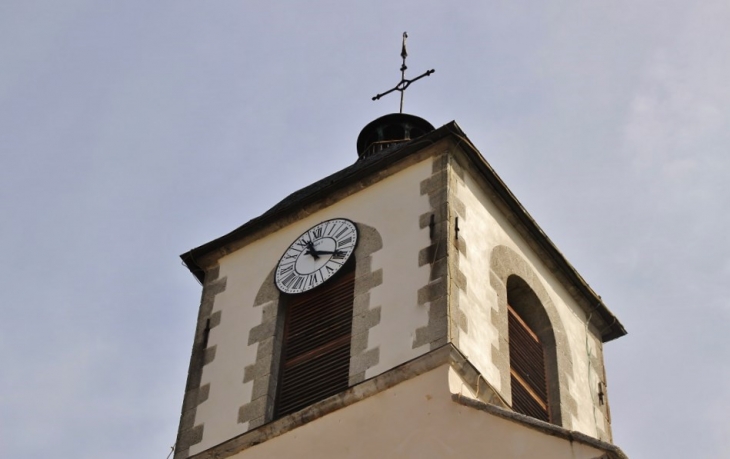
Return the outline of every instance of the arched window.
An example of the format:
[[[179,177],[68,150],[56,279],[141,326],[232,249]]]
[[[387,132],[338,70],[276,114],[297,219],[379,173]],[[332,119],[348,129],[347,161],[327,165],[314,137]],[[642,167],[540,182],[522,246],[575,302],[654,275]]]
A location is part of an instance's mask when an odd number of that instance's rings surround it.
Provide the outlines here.
[[[349,388],[349,374],[355,275],[355,256],[352,256],[341,270],[324,284],[306,293],[291,295],[282,294],[285,315],[279,380],[275,414],[277,418],[292,413]]]
[[[548,422],[560,424],[559,387],[555,338],[548,316],[537,296],[523,279],[513,275],[507,279],[508,329],[512,407],[517,412]]]

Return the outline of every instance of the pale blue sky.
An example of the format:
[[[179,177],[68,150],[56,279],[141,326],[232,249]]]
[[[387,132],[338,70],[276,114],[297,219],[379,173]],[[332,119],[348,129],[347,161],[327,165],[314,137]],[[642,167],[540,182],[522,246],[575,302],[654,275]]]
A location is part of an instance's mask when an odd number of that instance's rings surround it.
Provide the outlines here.
[[[404,108],[438,126],[455,119],[541,226],[625,325],[630,334],[605,346],[615,442],[634,458],[730,457],[730,349],[725,338],[730,324],[730,188],[730,4],[726,1],[570,1],[361,2],[359,7],[344,2],[166,1],[6,0],[0,3],[0,217],[1,284],[0,359],[0,456],[11,458],[165,458],[175,440],[200,289],[177,255],[225,233],[266,210],[289,193],[354,162],[358,131],[372,119],[398,109],[397,94],[373,103],[370,98],[399,82],[400,35],[409,31],[409,76],[435,67],[436,73],[409,88]]]

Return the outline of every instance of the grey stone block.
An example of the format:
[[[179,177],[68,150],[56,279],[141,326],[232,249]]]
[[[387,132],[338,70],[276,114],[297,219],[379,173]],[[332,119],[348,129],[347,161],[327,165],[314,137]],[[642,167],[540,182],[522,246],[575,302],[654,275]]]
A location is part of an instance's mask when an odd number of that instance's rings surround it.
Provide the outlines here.
[[[221,323],[222,311],[218,310],[220,311],[213,312],[210,316],[209,321],[209,325],[210,329],[211,329],[217,326]]]
[[[204,352],[203,365],[204,366],[212,362],[215,358],[217,347],[217,345],[207,347]]]
[[[454,174],[453,177],[458,183],[464,183],[465,175],[464,170],[458,161],[452,160],[449,165]]]
[[[444,297],[438,298],[430,302],[428,311],[429,321],[436,320],[447,316],[448,310],[448,299],[445,295]]]
[[[359,355],[366,351],[368,344],[368,334],[369,330],[365,330],[357,334],[353,334],[351,341],[351,360],[355,358]]]
[[[270,356],[274,354],[275,342],[276,340],[274,336],[269,337],[263,340],[259,341],[257,351],[257,360],[264,358],[266,356]]]
[[[417,295],[417,304],[421,305],[435,300],[441,297],[446,296],[446,283],[442,279],[438,279],[428,283],[427,285],[418,290]]]
[[[206,284],[218,279],[220,272],[220,265],[216,264],[216,265],[211,267],[206,270],[204,278]]]
[[[420,249],[418,256],[418,265],[419,267],[430,264],[435,261],[435,257],[434,253],[435,253],[437,249],[437,245],[433,244],[422,249]]]
[[[372,257],[368,255],[368,256],[357,257],[356,273],[356,277],[364,275],[372,271]]]
[[[261,356],[259,359],[258,356],[256,362],[251,366],[246,366],[244,370],[244,383],[246,376],[246,371],[250,368],[249,372],[253,373],[253,379],[261,378],[266,375],[270,374],[274,357],[273,354],[269,353]]]
[[[440,259],[446,258],[447,252],[447,244],[443,241],[437,239],[435,243],[424,248],[419,251],[418,260],[418,267],[433,263]]]
[[[227,281],[227,277],[223,277],[210,282],[205,284],[204,289],[208,295],[214,296],[224,291],[225,291]]]
[[[261,397],[267,396],[269,392],[269,380],[271,377],[271,373],[254,378],[254,381],[251,398],[254,399]]]
[[[370,306],[370,296],[369,292],[364,292],[357,295],[355,295],[353,302],[353,315],[358,315],[368,313]]]
[[[367,256],[383,248],[382,238],[375,228],[369,226],[362,223],[358,223],[358,246],[355,253],[357,260],[361,257]]]
[[[195,387],[187,390],[184,395],[183,405],[188,411],[192,411],[194,412],[197,405],[199,387]],[[187,427],[193,427],[191,425]]]
[[[259,342],[274,336],[274,334],[276,327],[276,320],[268,320],[252,328],[249,333],[248,344],[251,345],[257,342]]]
[[[266,322],[275,321],[277,316],[278,308],[278,302],[272,301],[261,305],[262,307],[262,323]]]
[[[562,416],[562,426],[568,429],[572,429],[572,417],[578,417],[578,406],[577,402],[570,392],[566,390],[561,390],[560,397],[560,401]]]
[[[422,229],[426,228],[430,226],[431,218],[432,215],[434,215],[433,212],[426,212],[428,213],[421,214],[419,217],[419,228]]]
[[[262,416],[255,419],[249,421],[248,430],[252,430],[259,427],[265,423],[265,418],[266,417]]]
[[[432,165],[432,173],[437,173],[441,171],[446,169],[449,163],[449,152],[445,151],[444,153],[438,156],[434,157]]]
[[[256,376],[255,364],[251,364],[244,367],[244,372],[243,383],[246,383],[254,380]]]
[[[451,207],[460,218],[460,223],[466,220],[467,214],[466,206],[454,193],[450,193],[448,199],[451,205]]]
[[[381,319],[381,309],[382,308],[378,307],[365,313],[354,316],[352,325],[353,335],[356,331],[361,332],[365,332],[369,329],[379,324]]]
[[[429,281],[433,281],[439,278],[445,278],[448,273],[448,264],[446,258],[438,259],[432,263],[430,272],[429,277]]]
[[[428,178],[420,182],[420,195],[432,194],[438,191],[447,187],[448,179],[448,174],[446,170],[440,170]]]
[[[365,372],[363,371],[356,374],[351,374],[349,377],[348,381],[348,385],[351,387],[356,385],[364,381],[365,379]]]
[[[468,333],[468,318],[461,309],[456,309],[454,312],[454,319],[456,323],[463,333]]]
[[[248,422],[259,417],[264,417],[267,400],[267,397],[263,396],[253,400],[249,403],[244,405],[239,408],[238,423]]]
[[[463,272],[459,270],[452,270],[452,278],[454,285],[458,288],[463,291],[467,291],[467,279]]]
[[[275,267],[269,273],[259,289],[254,301],[254,307],[272,302],[278,305],[279,295],[280,291],[276,288],[274,280],[275,276]]]
[[[178,444],[184,448],[182,449],[189,449],[189,447],[202,441],[204,429],[204,425],[200,424],[182,433],[179,439]]]
[[[200,405],[208,399],[210,390],[210,383],[209,383],[202,385],[198,390],[196,405]]]
[[[434,211],[437,221],[442,221],[448,214],[448,202],[449,194],[448,189],[444,188],[427,195],[429,196],[429,203]]]
[[[193,428],[195,424],[196,411],[195,409],[191,409],[182,413],[180,427],[180,431],[185,431],[189,430]]]
[[[447,339],[448,320],[446,316],[443,316],[429,321],[427,326],[416,329],[416,333],[411,347],[414,349],[441,339]]]
[[[461,236],[460,234],[459,239],[454,239],[453,242],[458,251],[459,255],[466,257],[467,257],[467,244],[462,234]]]
[[[377,270],[360,276],[355,279],[355,295],[360,295],[379,285],[381,285],[383,280],[383,272],[381,268]]]
[[[500,383],[501,390],[500,394],[509,405],[511,405],[510,372],[509,351],[506,343],[500,343],[501,348],[506,348],[507,352],[503,352],[499,347],[491,346],[491,351],[492,361],[499,371]]]
[[[354,374],[363,373],[369,368],[378,364],[379,360],[379,347],[375,347],[377,348],[370,349],[359,355],[353,356],[350,365],[350,374]]]

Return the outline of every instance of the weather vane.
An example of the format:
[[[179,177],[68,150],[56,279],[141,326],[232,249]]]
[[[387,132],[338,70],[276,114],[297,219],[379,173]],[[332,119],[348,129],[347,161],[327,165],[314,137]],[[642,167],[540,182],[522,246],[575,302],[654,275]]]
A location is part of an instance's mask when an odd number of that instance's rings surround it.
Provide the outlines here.
[[[429,70],[417,77],[411,80],[405,78],[405,72],[407,68],[406,63],[407,52],[406,47],[407,32],[403,32],[403,36],[401,56],[403,60],[401,68],[402,78],[400,82],[393,88],[381,94],[376,95],[372,99],[373,101],[378,100],[382,97],[394,91],[400,91],[400,113],[403,113],[403,109],[404,91],[414,82],[426,76],[429,76],[436,71],[433,69]]]

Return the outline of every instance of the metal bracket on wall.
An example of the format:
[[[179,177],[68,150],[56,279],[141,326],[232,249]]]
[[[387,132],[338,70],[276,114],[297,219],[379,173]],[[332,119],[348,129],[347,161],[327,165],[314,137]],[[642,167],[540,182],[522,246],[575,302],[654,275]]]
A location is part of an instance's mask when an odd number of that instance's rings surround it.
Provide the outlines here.
[[[600,381],[598,384],[598,393],[599,401],[600,405],[604,405],[604,398],[605,394],[603,390],[603,385]]]

